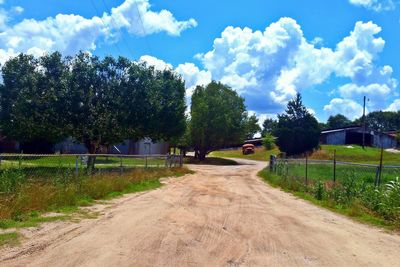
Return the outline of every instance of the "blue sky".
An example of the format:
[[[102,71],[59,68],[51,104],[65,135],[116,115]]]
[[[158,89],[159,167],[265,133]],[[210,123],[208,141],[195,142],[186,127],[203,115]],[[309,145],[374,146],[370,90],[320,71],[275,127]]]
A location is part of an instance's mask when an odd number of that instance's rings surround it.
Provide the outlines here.
[[[87,50],[98,55],[122,55],[135,60],[142,60],[161,68],[172,67],[186,80],[188,98],[196,85],[206,83],[213,79],[222,81],[238,91],[245,98],[248,109],[257,113],[262,119],[282,111],[286,103],[297,92],[301,92],[307,105],[322,122],[330,115],[341,113],[353,119],[361,114],[362,95],[369,96],[368,110],[400,110],[400,99],[398,85],[400,66],[400,5],[390,0],[346,0],[324,1],[311,0],[297,1],[293,0],[201,1],[177,0],[172,1],[152,0],[0,0],[0,63],[21,52],[37,55],[56,50],[73,55],[78,49]]]

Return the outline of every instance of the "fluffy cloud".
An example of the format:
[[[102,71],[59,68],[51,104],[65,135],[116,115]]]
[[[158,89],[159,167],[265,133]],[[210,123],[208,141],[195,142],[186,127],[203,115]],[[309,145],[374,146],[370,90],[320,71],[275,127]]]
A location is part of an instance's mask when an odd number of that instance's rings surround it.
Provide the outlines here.
[[[363,113],[363,107],[359,104],[351,100],[339,98],[335,98],[331,100],[329,104],[324,107],[324,110],[330,115],[342,114],[351,119],[355,119],[360,117]]]
[[[187,88],[187,96],[191,96],[196,86],[201,85],[206,85],[211,82],[211,74],[209,71],[201,70],[194,64],[192,63],[183,63],[185,64],[180,64],[176,69],[177,73],[179,73],[185,81],[185,84]]]
[[[151,6],[148,0],[126,0],[119,6],[112,9],[110,13],[104,13],[101,17],[95,16],[91,18],[87,18],[77,15],[73,15],[59,14],[54,17],[49,17],[43,20],[25,19],[18,23],[12,26],[7,26],[7,15],[3,16],[0,9],[0,54],[3,56],[0,61],[4,61],[7,57],[20,52],[32,53],[36,55],[41,54],[44,52],[57,50],[67,54],[73,54],[80,50],[92,50],[96,49],[96,43],[103,39],[115,38],[121,30],[127,30],[129,33],[141,36],[161,32],[165,32],[170,35],[176,36],[186,29],[197,26],[196,20],[192,19],[185,21],[178,21],[171,12],[164,10],[157,12],[150,10]],[[17,8],[12,12],[22,12],[22,8]]]
[[[357,6],[361,6],[370,10],[377,11],[375,12],[387,11],[395,9],[395,4],[393,0],[349,0],[350,3]]]
[[[350,104],[366,95],[372,100],[368,103],[371,108],[383,108],[388,97],[395,95],[397,81],[392,77],[393,69],[389,66],[378,67],[375,62],[384,48],[385,42],[382,38],[376,36],[382,30],[379,26],[371,22],[357,22],[353,31],[333,48],[320,47],[320,41],[306,41],[300,26],[292,18],[281,18],[280,20],[270,25],[262,32],[244,28],[227,27],[222,33],[220,38],[215,39],[212,51],[196,56],[203,62],[204,69],[212,73],[212,79],[219,80],[231,86],[244,96],[248,106],[260,113],[271,113],[281,111],[284,105],[297,93],[325,82],[333,75],[349,79],[348,83],[338,88],[339,96],[343,101],[332,101],[325,110],[332,112],[344,109],[341,108],[332,108],[336,104],[341,105]]]
[[[400,111],[400,99],[396,99],[393,103],[392,102],[386,110],[387,111]]]
[[[147,65],[152,66],[157,70],[161,70],[160,71],[167,69],[171,69],[173,68],[171,64],[167,63],[164,61],[155,57],[147,55],[143,55],[145,56],[141,56],[139,60],[141,62],[145,62]]]

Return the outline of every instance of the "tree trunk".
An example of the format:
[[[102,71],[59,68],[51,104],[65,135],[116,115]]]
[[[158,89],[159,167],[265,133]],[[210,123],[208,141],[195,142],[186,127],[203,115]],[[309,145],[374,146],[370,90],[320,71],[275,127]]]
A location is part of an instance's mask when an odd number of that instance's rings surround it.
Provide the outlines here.
[[[200,161],[204,161],[206,158],[207,152],[203,150],[199,150],[198,155],[199,162]]]
[[[90,155],[88,156],[87,167],[87,173],[92,174],[94,173],[95,167],[96,156],[95,155],[98,151],[99,146],[97,142],[92,141],[89,141],[85,142],[86,149],[87,148]]]

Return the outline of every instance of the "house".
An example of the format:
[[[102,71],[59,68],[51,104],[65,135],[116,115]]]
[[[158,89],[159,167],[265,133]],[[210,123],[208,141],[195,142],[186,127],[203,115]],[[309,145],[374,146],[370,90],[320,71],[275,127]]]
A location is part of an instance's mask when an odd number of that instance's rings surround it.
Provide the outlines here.
[[[352,145],[350,144],[359,145],[363,145],[363,134],[364,136],[364,144],[367,146],[379,147],[388,148],[393,148],[397,146],[397,142],[395,136],[391,134],[387,133],[379,133],[372,131],[368,130],[364,130],[363,126],[348,126],[350,127],[345,127],[333,129],[329,129],[321,132],[321,136],[320,141],[322,144],[337,145]]]
[[[101,153],[108,154],[113,154],[148,155],[152,155],[167,154],[169,150],[169,143],[162,141],[154,142],[149,138],[145,138],[139,141],[127,140],[120,144],[106,148]],[[87,149],[84,145],[74,142],[73,138],[69,138],[64,141],[55,145],[55,151],[65,154],[82,154],[87,153]]]

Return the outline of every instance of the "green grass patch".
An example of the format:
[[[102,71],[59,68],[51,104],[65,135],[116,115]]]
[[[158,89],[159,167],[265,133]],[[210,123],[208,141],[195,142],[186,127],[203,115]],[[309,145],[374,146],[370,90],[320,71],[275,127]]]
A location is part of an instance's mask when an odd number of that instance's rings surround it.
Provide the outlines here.
[[[335,149],[337,161],[351,162],[358,163],[379,164],[381,149],[367,146],[364,150],[361,146],[353,145],[349,149],[349,146],[322,145],[320,149],[315,151],[309,158],[312,159],[333,160]],[[278,155],[281,153],[278,148],[268,151],[263,148],[256,148],[255,154],[243,155],[241,148],[231,150],[225,150],[215,151],[211,153],[211,156],[227,158],[240,158],[252,160],[269,161],[270,155]],[[384,151],[383,156],[383,163],[387,165],[400,165],[400,153],[395,153]]]
[[[266,182],[275,188],[279,188],[286,192],[291,193],[296,196],[318,206],[328,209],[331,211],[347,216],[357,221],[391,230],[400,229],[400,217],[389,217],[376,211],[372,210],[364,204],[366,197],[358,195],[351,198],[345,199],[345,196],[353,193],[340,184],[336,188],[327,189],[325,183],[320,196],[317,192],[318,190],[318,182],[311,180],[308,187],[305,186],[303,179],[299,179],[294,176],[283,176],[272,173],[266,168],[257,174]],[[335,194],[342,197],[340,201],[335,198]],[[357,188],[355,184],[353,188]]]
[[[39,223],[67,219],[71,216],[68,215],[77,211],[79,206],[88,206],[93,204],[97,200],[114,198],[126,193],[131,193],[153,189],[161,186],[159,179],[163,177],[178,177],[192,172],[185,168],[138,168],[121,173],[104,173],[93,175],[75,177],[71,176],[61,181],[56,181],[49,179],[39,180],[30,180],[17,186],[11,191],[5,194],[0,194],[0,228],[11,228],[30,227],[35,226]],[[67,214],[62,216],[44,217],[39,214],[51,211],[61,212]]]
[[[238,165],[238,163],[236,161],[228,159],[215,157],[205,157],[207,158],[203,161],[198,161],[200,160],[193,158],[195,157],[187,157],[185,158],[184,159],[184,163],[187,164],[206,165],[212,165],[231,166]]]
[[[19,243],[19,239],[20,235],[19,234],[15,232],[10,232],[12,233],[0,233],[0,246],[8,245],[11,246],[16,245]]]
[[[229,150],[225,150],[215,151],[210,154],[210,156],[214,157],[231,158],[236,158],[252,160],[264,161],[268,161],[271,154],[272,155],[277,155],[281,152],[276,148],[272,150],[268,150],[268,151],[263,148],[256,148],[254,154],[243,155],[242,153],[242,149],[240,147],[239,149]]]

